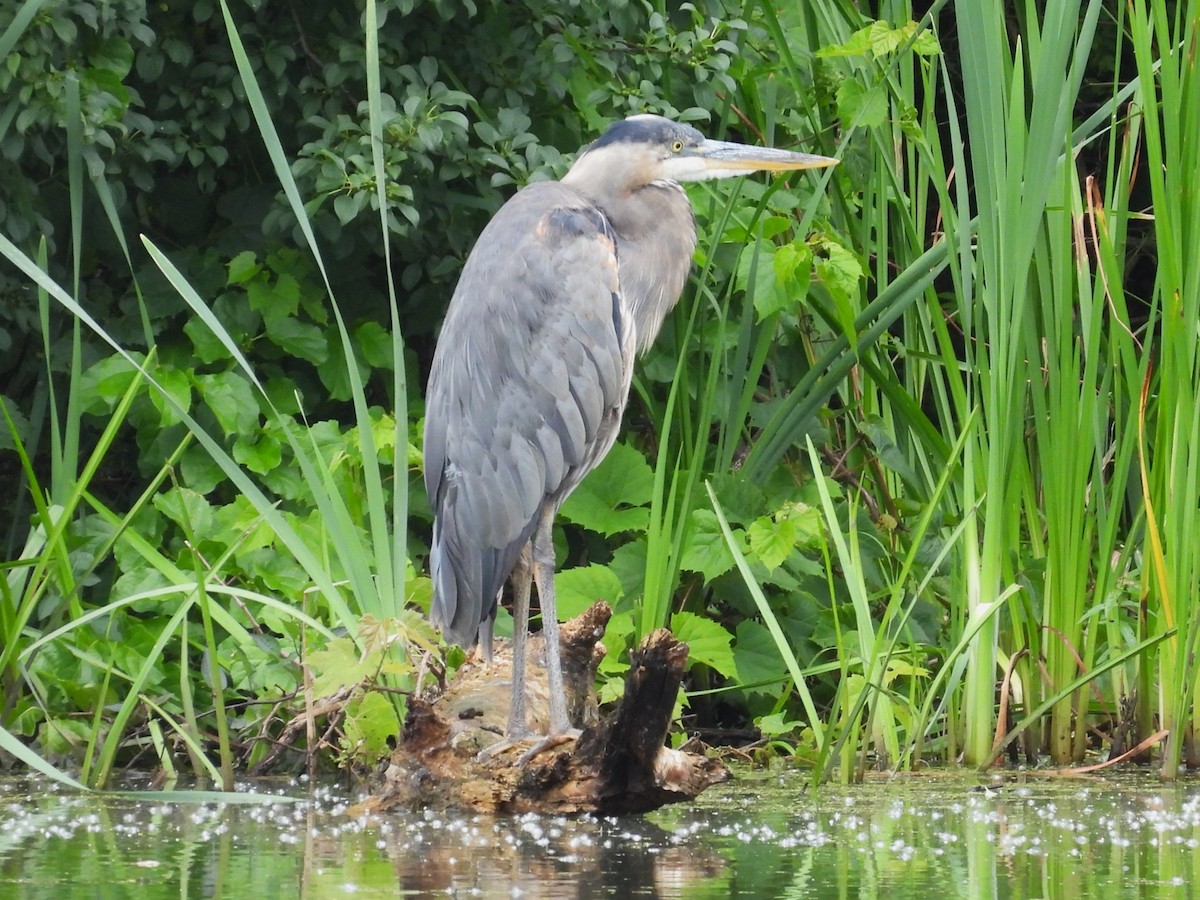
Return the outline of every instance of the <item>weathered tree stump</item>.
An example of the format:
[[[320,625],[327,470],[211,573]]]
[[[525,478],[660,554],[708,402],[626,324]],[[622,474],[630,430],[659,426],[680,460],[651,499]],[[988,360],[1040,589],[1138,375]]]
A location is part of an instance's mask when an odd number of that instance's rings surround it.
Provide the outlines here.
[[[413,698],[402,739],[368,808],[385,809],[403,805],[442,808],[465,808],[483,812],[610,813],[645,811],[694,798],[709,786],[729,779],[729,772],[719,761],[664,746],[689,648],[664,628],[649,635],[633,656],[623,698],[614,714],[599,720],[593,686],[605,649],[599,642],[612,611],[606,603],[598,603],[561,628],[564,677],[572,723],[583,728],[580,736],[521,760],[536,740],[517,743],[480,758],[480,751],[501,742],[509,704],[511,657],[507,647],[497,653],[491,667],[474,658],[463,665],[442,695],[431,701]],[[548,706],[541,636],[531,637],[528,694],[530,726],[544,733]]]

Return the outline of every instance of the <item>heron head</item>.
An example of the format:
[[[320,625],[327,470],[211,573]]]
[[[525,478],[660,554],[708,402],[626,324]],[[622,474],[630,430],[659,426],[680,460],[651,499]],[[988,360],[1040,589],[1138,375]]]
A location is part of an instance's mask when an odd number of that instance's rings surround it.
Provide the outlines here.
[[[834,158],[709,139],[693,127],[655,115],[638,114],[613,124],[594,142],[586,148],[563,181],[588,192],[589,185],[628,192],[654,182],[685,183],[738,176],[757,171],[789,171],[825,167],[838,164]]]

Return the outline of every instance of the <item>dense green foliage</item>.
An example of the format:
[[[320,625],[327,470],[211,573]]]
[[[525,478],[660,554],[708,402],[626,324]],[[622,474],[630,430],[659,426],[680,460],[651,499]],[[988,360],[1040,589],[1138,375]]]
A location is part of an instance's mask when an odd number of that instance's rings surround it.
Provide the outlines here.
[[[319,4],[24,1],[0,38],[0,402],[0,476],[15,487],[0,520],[0,751],[79,759],[94,783],[141,750],[187,752],[196,767],[268,761],[287,719],[318,699],[340,699],[330,732],[343,760],[370,760],[384,751],[416,677],[412,660],[437,640],[423,621],[428,516],[420,481],[420,385],[456,274],[487,216],[520,184],[561,174],[573,151],[615,118],[644,109],[695,122],[710,133],[841,156],[842,165],[819,176],[694,187],[701,237],[692,286],[637,375],[624,439],[562,509],[559,585],[565,614],[601,597],[614,604],[601,697],[613,699],[638,636],[669,624],[693,649],[687,727],[757,726],[768,744],[851,778],[867,761],[910,765],[925,756],[989,763],[999,701],[1004,733],[1063,765],[1082,758],[1098,722],[1120,748],[1169,731],[1164,772],[1191,753],[1200,558],[1197,292],[1194,131],[1196,4],[1141,0],[1108,16],[1103,3],[1059,0],[1043,11],[941,7],[919,26],[906,3],[880,3],[873,20],[843,4],[591,2],[466,3],[435,0]],[[1134,278],[1140,239],[1164,261],[1153,278]],[[1149,191],[1154,231],[1133,211],[1135,191]],[[1139,153],[1155,161],[1147,189],[1137,179]]]

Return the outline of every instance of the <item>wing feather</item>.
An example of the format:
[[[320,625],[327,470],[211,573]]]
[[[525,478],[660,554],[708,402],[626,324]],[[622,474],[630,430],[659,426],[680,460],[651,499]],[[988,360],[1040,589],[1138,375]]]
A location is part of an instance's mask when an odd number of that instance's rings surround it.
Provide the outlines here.
[[[602,213],[568,187],[551,182],[531,185],[508,202],[487,226],[466,264],[439,337],[426,398],[425,479],[435,518],[431,563],[434,588],[432,616],[451,640],[470,646],[489,627],[498,594],[546,505],[556,507],[611,446],[627,395],[635,340],[627,321],[623,321],[615,234]]]

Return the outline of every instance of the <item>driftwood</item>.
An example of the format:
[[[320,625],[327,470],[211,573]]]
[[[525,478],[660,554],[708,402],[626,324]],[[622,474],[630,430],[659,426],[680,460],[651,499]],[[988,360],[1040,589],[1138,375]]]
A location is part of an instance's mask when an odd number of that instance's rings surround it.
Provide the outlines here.
[[[508,707],[512,659],[506,647],[496,653],[492,667],[474,658],[463,665],[441,696],[432,701],[412,699],[403,737],[368,808],[385,809],[400,806],[470,809],[483,812],[610,813],[645,811],[693,798],[709,786],[729,779],[729,772],[719,761],[664,746],[689,649],[664,628],[650,635],[633,655],[622,701],[614,714],[599,720],[593,688],[596,672],[606,650],[599,642],[612,610],[599,602],[561,628],[564,674],[572,723],[583,727],[580,736],[523,758],[537,740],[513,744],[481,757],[480,751],[501,743]],[[544,733],[547,707],[542,640],[536,635],[530,642],[528,701],[531,728]]]

